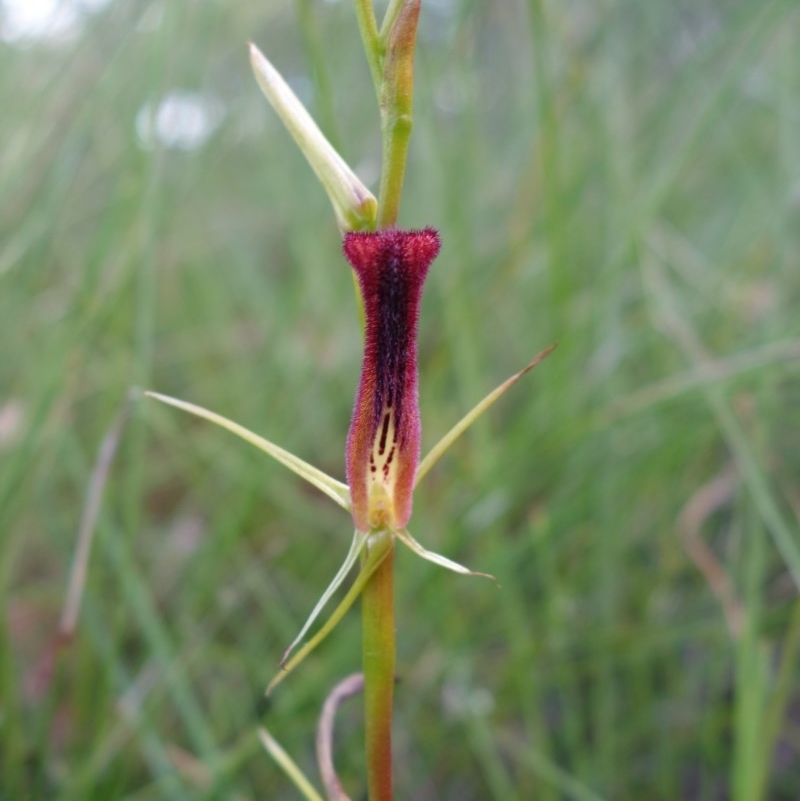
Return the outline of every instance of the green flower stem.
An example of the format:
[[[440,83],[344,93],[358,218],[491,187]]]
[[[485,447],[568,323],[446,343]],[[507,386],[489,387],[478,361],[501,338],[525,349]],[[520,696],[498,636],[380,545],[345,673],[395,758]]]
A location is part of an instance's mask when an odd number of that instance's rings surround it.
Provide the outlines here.
[[[371,0],[354,0],[355,10],[364,49],[380,106],[383,156],[377,228],[396,226],[405,170],[408,146],[412,128],[413,62],[421,0],[391,0],[379,32]]]
[[[358,25],[366,57],[378,98],[380,101],[380,88],[382,84],[382,47],[374,11],[373,0],[354,0],[355,11]]]
[[[396,225],[405,170],[407,149],[412,127],[412,118],[410,114],[404,114],[391,111],[387,111],[382,114],[383,118],[382,130],[383,136],[383,163],[377,224],[379,228],[392,227]]]
[[[362,594],[363,660],[367,779],[369,801],[392,801],[392,769],[391,736],[393,695],[395,676],[395,634],[393,584],[394,538],[390,531],[383,530],[370,535],[363,558],[367,560],[375,549],[385,549],[387,553],[365,587]]]
[[[421,0],[403,0],[403,3],[392,3],[387,13],[387,22],[391,22],[391,26],[385,33],[385,55],[380,101],[383,156],[377,225],[381,228],[396,225],[406,165],[407,150],[412,129],[413,83],[414,53]]]

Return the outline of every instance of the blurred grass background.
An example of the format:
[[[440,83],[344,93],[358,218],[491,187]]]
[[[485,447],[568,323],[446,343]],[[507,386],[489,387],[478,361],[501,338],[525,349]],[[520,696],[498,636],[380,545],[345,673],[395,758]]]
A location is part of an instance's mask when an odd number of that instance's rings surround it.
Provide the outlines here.
[[[428,546],[497,576],[502,588],[448,574],[403,552],[398,561],[397,797],[409,799],[708,799],[800,798],[800,536],[800,146],[800,8],[794,0],[569,0],[424,0],[417,64],[416,118],[401,225],[437,225],[445,244],[429,280],[421,324],[421,399],[427,448],[482,396],[554,339],[560,348],[458,444],[417,493],[413,533]],[[342,478],[344,440],[359,368],[360,342],[351,283],[327,199],[254,85],[244,44],[252,38],[281,69],[364,180],[375,184],[379,163],[377,111],[349,2],[63,0],[61,23],[25,36],[4,0],[0,67],[0,799],[296,799],[296,792],[259,746],[254,731],[263,722],[313,775],[312,728],[328,688],[359,665],[359,619],[355,613],[265,707],[260,698],[281,654],[343,558],[351,532],[347,516],[256,451],[214,427],[148,401],[134,402],[105,488],[76,635],[49,665],[93,464],[131,386],[158,389],[226,414]],[[363,774],[358,700],[339,716],[339,770],[357,798]]]

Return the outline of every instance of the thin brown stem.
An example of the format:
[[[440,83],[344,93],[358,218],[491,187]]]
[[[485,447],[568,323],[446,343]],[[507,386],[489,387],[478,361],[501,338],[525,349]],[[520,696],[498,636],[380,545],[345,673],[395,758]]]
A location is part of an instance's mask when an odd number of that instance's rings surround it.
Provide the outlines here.
[[[364,685],[364,674],[358,673],[349,676],[338,683],[327,697],[318,722],[316,742],[318,764],[322,778],[325,791],[329,801],[350,801],[336,773],[333,761],[333,734],[335,718],[339,705],[345,700],[353,695],[362,692]]]

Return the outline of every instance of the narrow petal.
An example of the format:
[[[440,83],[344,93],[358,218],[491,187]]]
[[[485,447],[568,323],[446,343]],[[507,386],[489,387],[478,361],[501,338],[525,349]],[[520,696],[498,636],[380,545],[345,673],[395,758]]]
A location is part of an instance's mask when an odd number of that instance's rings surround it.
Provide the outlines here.
[[[346,462],[355,526],[362,531],[383,527],[400,528],[407,523],[411,513],[414,479],[419,459],[420,429],[417,358],[417,328],[422,288],[430,266],[440,247],[439,235],[432,229],[413,231],[386,229],[379,232],[346,234],[343,246],[344,253],[354,270],[359,283],[366,317],[364,356],[359,387],[348,437]]]
[[[391,550],[391,538],[387,538],[385,547],[373,547],[369,550],[353,583],[344,597],[325,622],[309,641],[304,644],[289,660],[281,663],[281,669],[272,680],[265,691],[265,695],[269,695],[275,687],[285,679],[332,631],[359,597],[369,579]]]
[[[454,572],[464,575],[478,576],[488,578],[496,581],[495,577],[490,574],[481,572],[473,571],[458,563],[434,552],[428,551],[417,541],[412,536],[406,529],[399,529],[393,532],[397,537],[404,544],[413,552],[424,559]]]
[[[348,554],[336,575],[315,606],[296,638],[283,653],[280,663],[284,665],[294,649],[303,638],[328,601],[345,579],[358,558],[365,543],[368,535],[359,531],[355,531]]]

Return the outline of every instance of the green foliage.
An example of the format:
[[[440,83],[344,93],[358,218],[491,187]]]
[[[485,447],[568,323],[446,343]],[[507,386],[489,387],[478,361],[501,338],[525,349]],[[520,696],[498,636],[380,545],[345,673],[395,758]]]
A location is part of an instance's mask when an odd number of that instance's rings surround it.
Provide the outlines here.
[[[800,795],[798,698],[800,401],[797,307],[800,300],[800,15],[794,1],[426,2],[419,27],[414,128],[399,224],[438,227],[444,241],[423,302],[420,357],[424,452],[490,390],[555,339],[560,347],[455,445],[415,493],[414,535],[426,546],[497,577],[502,588],[449,574],[400,550],[397,560],[398,668],[396,766],[398,799],[793,799]],[[245,42],[254,39],[299,92],[334,145],[374,191],[380,156],[374,93],[348,2],[115,2],[91,15],[72,40],[15,41],[0,48],[0,663],[0,799],[196,799],[295,798],[255,735],[261,721],[312,775],[311,731],[327,689],[358,666],[358,621],[354,615],[262,707],[260,699],[278,661],[347,552],[351,518],[263,455],[215,427],[142,400],[134,401],[104,490],[76,634],[47,670],[96,455],[132,385],[184,398],[238,421],[338,478],[362,348],[351,281],[326,197],[253,82]],[[155,135],[145,112],[183,92],[211,125],[203,146],[177,148]],[[343,709],[337,760],[355,795],[362,773],[358,701]]]

